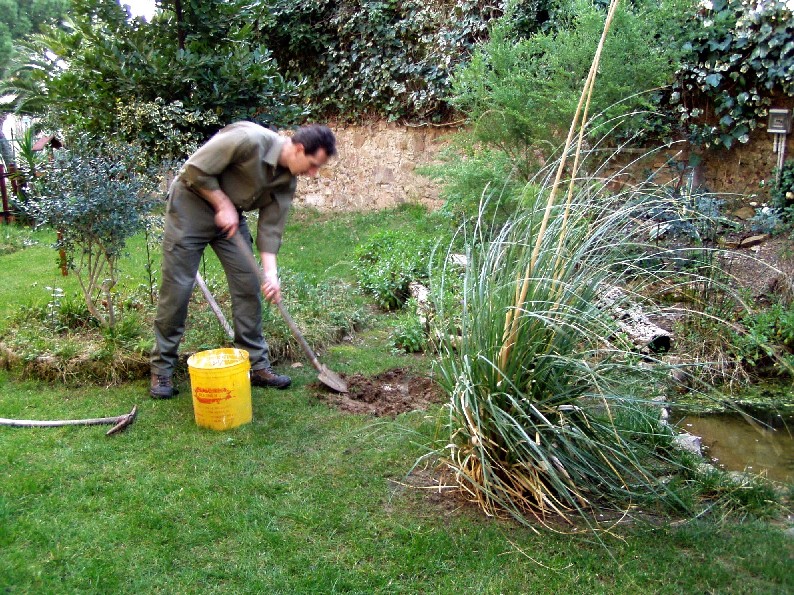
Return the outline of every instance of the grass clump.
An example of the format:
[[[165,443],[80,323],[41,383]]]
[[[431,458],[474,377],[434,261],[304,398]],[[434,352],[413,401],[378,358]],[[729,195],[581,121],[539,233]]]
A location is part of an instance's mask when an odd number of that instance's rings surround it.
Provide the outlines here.
[[[369,317],[365,304],[358,302],[355,298],[352,286],[344,280],[329,279],[316,283],[311,283],[300,273],[281,270],[284,301],[285,305],[304,334],[305,339],[318,350],[324,350],[367,324]],[[275,308],[266,306],[263,311],[263,325],[266,330],[270,351],[274,358],[291,360],[301,358],[303,352],[287,326]]]
[[[77,291],[66,291],[58,287],[47,287],[47,294],[17,307],[6,320],[5,326],[0,332],[0,363],[18,376],[73,383],[88,382],[108,385],[146,376],[149,372],[148,355],[152,346],[151,328],[156,306],[149,298],[149,286],[143,284],[116,296],[116,321],[113,327],[103,327],[90,311]],[[303,331],[306,338],[316,350],[323,350],[364,325],[368,319],[366,305],[356,298],[350,285],[341,280],[324,280],[311,284],[304,275],[282,267],[285,303]],[[198,289],[195,289],[189,311],[185,334],[180,348],[182,361],[197,351],[232,345]],[[302,351],[276,310],[265,306],[263,313],[263,324],[273,360],[289,360],[302,358]],[[207,283],[230,321],[230,298],[226,284],[215,276],[216,262],[210,262]]]
[[[36,241],[29,229],[19,226],[6,224],[2,226],[2,233],[0,233],[0,255],[10,254],[23,249],[28,246],[35,245]]]
[[[608,288],[623,285],[614,263],[616,238],[632,238],[630,213],[610,201],[596,204],[585,191],[572,203],[554,208],[543,232],[544,211],[542,206],[514,216],[491,238],[482,224],[468,234],[460,335],[451,340],[442,332],[439,380],[450,395],[449,442],[444,459],[454,470],[460,483],[474,495],[484,509],[493,515],[505,511],[525,523],[529,517],[544,519],[550,514],[567,518],[572,511],[580,513],[651,495],[662,502],[676,498],[649,470],[655,463],[661,464],[659,430],[649,426],[646,435],[638,436],[617,412],[635,407],[625,378],[636,373],[636,356],[622,339],[616,323],[598,299]],[[637,280],[629,293],[636,296]],[[446,313],[441,309],[439,316],[443,324]]]
[[[705,381],[718,375],[722,361],[696,360],[698,354],[656,352],[638,347],[622,326],[620,312],[637,311],[686,321],[687,328],[719,329],[723,338],[735,334],[733,346],[755,341],[752,350],[785,367],[785,354],[769,352],[774,342],[786,350],[787,308],[773,307],[762,316],[754,314],[721,266],[728,254],[710,246],[706,233],[698,232],[699,246],[682,245],[677,233],[663,243],[655,232],[661,210],[670,229],[709,230],[715,223],[715,213],[688,208],[688,196],[661,191],[652,180],[613,195],[611,181],[594,176],[571,179],[566,200],[556,204],[552,187],[530,183],[530,191],[539,201],[510,217],[504,225],[494,225],[485,204],[475,225],[461,227],[459,233],[466,248],[466,269],[455,268],[450,247],[433,280],[437,314],[434,324],[440,355],[437,374],[450,399],[441,460],[488,514],[507,514],[529,525],[560,517],[572,523],[581,516],[593,527],[606,509],[622,514],[642,503],[644,510],[690,514],[712,510],[767,515],[780,499],[763,479],[739,482],[722,472],[695,473],[699,463],[680,456],[673,429],[660,421],[661,406],[677,389],[698,393],[701,400],[723,401]],[[457,301],[449,299],[449,287],[462,286]],[[743,312],[749,331],[734,322]]]
[[[6,326],[0,335],[0,364],[21,378],[35,378],[72,384],[86,381],[109,385],[141,377],[148,372],[148,343],[144,338],[147,332],[141,315],[133,310],[119,309],[116,324],[111,328],[104,327],[91,315],[83,299],[76,293],[66,293],[58,288],[49,288],[50,294],[49,301],[22,305],[8,318]]]
[[[450,308],[450,300],[437,302],[438,378],[450,398],[442,459],[460,483],[490,515],[507,513],[524,523],[581,516],[593,523],[604,510],[626,511],[638,503],[660,511],[693,513],[700,504],[724,499],[746,510],[761,510],[763,501],[775,501],[756,484],[715,486],[690,473],[692,463],[678,456],[672,429],[660,421],[661,406],[670,384],[667,379],[674,366],[657,353],[641,353],[621,330],[620,321],[606,295],[618,288],[623,311],[638,305],[649,313],[661,311],[648,297],[659,287],[674,283],[681,290],[700,292],[704,287],[742,305],[715,277],[704,276],[700,268],[682,271],[680,250],[648,243],[641,223],[657,206],[650,197],[640,202],[628,194],[611,195],[593,180],[579,180],[567,202],[547,209],[548,203],[511,217],[504,226],[494,229],[481,220],[476,227],[460,229],[465,240],[467,265],[463,272],[445,263],[433,287],[464,281],[459,308]],[[684,313],[691,318],[717,316],[693,308]],[[643,258],[654,260],[655,266],[645,267]],[[458,333],[448,332],[457,323]]]

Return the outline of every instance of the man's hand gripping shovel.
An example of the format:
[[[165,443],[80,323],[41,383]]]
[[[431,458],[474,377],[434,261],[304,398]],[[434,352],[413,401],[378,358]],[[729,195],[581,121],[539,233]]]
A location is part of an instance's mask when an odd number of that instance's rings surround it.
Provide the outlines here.
[[[326,386],[337,392],[348,393],[348,387],[344,380],[338,375],[319,362],[315,354],[306,341],[298,327],[282,303],[278,301],[275,305],[289,327],[292,334],[318,373],[318,380]],[[236,233],[232,238],[241,253],[248,259],[250,264],[256,272],[261,287],[263,283],[263,273],[250,249],[245,243],[240,234]],[[228,328],[227,322],[224,328]]]

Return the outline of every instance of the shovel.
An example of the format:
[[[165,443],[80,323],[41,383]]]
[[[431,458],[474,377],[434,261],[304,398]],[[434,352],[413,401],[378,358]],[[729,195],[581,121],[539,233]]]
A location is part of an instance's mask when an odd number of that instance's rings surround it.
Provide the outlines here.
[[[291,332],[314,367],[318,372],[318,380],[326,386],[337,392],[344,393],[348,392],[347,384],[337,374],[321,364],[303,336],[300,330],[282,303],[275,304],[279,312],[289,327]],[[247,256],[257,275],[260,286],[264,283],[263,274],[253,254],[242,238],[239,234],[234,234],[233,239],[242,253]]]
[[[298,342],[306,355],[310,360],[312,364],[318,372],[318,380],[325,385],[334,390],[341,393],[348,393],[348,388],[345,382],[335,373],[319,362],[316,356],[304,338],[301,332],[292,318],[281,302],[275,304],[281,315],[289,327],[294,337]]]

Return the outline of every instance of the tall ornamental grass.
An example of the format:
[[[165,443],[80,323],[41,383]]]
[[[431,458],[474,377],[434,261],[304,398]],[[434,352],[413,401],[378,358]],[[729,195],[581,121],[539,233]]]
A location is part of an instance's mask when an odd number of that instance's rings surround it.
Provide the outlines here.
[[[666,250],[647,241],[653,212],[671,209],[655,189],[640,186],[613,196],[598,174],[585,174],[581,163],[587,153],[583,140],[599,61],[618,0],[613,1],[560,158],[538,182],[526,185],[534,199],[519,202],[532,205],[497,229],[484,219],[485,207],[473,228],[462,232],[467,255],[460,311],[444,307],[450,300],[439,299],[439,380],[449,394],[449,439],[444,454],[460,485],[471,493],[488,514],[506,512],[522,522],[553,517],[570,520],[573,513],[588,519],[608,508],[628,511],[633,503],[660,503],[687,508],[662,477],[675,472],[671,431],[658,421],[659,410],[649,406],[652,393],[636,395],[638,378],[649,391],[648,365],[621,335],[614,308],[603,296],[618,287],[625,300],[653,306],[641,296],[652,295],[654,286],[696,283],[719,292],[714,279],[702,278],[686,266],[687,251]],[[455,282],[454,273],[446,267],[438,284],[441,296]],[[690,208],[681,208],[681,218],[697,218]]]
[[[470,230],[462,230],[467,251],[460,312],[439,302],[440,345],[439,378],[449,395],[449,441],[444,457],[460,482],[490,514],[506,511],[521,520],[569,515],[636,501],[667,500],[677,506],[675,496],[657,477],[658,470],[671,468],[665,447],[672,443],[671,433],[658,423],[659,410],[633,388],[646,369],[640,366],[638,354],[619,328],[603,296],[618,286],[626,299],[639,301],[645,287],[667,275],[664,270],[643,268],[644,258],[657,262],[663,250],[638,242],[636,220],[653,200],[637,202],[624,195],[612,197],[583,183],[569,204],[553,206],[546,219],[544,204],[515,215],[496,234],[482,219]],[[443,271],[439,287],[455,283],[456,270],[451,266]],[[681,258],[669,253],[670,262]]]

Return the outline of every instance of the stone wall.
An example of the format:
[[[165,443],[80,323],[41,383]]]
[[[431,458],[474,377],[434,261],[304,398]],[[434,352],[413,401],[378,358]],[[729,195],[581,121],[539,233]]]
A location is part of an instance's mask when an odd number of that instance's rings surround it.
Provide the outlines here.
[[[772,180],[778,157],[773,148],[774,135],[767,131],[767,123],[763,122],[751,133],[748,143],[735,145],[730,151],[720,146],[707,149],[696,149],[702,160],[695,174],[697,183],[711,191],[724,195],[728,203],[743,204],[751,202],[763,203],[768,197],[768,186],[763,186],[761,182]],[[664,165],[670,158],[687,161],[689,148],[682,142],[668,150],[657,151],[648,158],[638,158],[645,150],[629,150],[610,170],[610,174],[630,160],[639,159],[622,177],[622,183],[636,183],[645,179],[649,172],[658,172],[657,181],[666,182],[665,177],[675,173]],[[794,134],[787,134],[785,138],[785,160],[794,160]],[[794,97],[776,101],[775,107],[794,108]]]
[[[714,149],[703,153],[703,168],[705,187],[717,192],[736,193],[747,195],[757,194],[762,200],[767,197],[766,191],[759,186],[762,181],[772,179],[777,157],[773,150],[773,134],[768,133],[765,122],[753,131],[747,144],[738,146],[734,150]],[[786,160],[794,160],[794,134],[787,134],[785,156]],[[783,107],[794,108],[794,101],[789,101]]]
[[[323,168],[317,179],[300,178],[295,202],[297,206],[310,206],[324,211],[345,210],[370,210],[387,208],[408,202],[422,203],[432,209],[441,206],[438,184],[416,172],[417,168],[435,161],[439,152],[449,141],[448,137],[454,129],[447,127],[421,126],[402,126],[390,123],[377,122],[365,125],[331,126],[337,137],[338,155]]]
[[[338,154],[315,180],[300,178],[295,205],[313,207],[323,211],[384,209],[408,202],[422,203],[432,209],[441,206],[438,184],[416,171],[419,166],[436,162],[440,150],[449,144],[451,135],[456,129],[451,127],[407,126],[381,122],[362,125],[345,125],[331,126],[337,136]],[[699,182],[712,191],[737,196],[733,202],[765,201],[767,191],[760,186],[761,181],[771,179],[776,160],[773,150],[773,136],[766,132],[765,122],[751,134],[750,141],[729,151],[719,148],[702,151],[703,161],[697,173]],[[651,158],[639,161],[617,182],[631,184],[646,179],[648,171],[663,170],[665,162],[671,157],[681,158],[682,144],[674,150],[658,152]],[[794,133],[787,136],[786,159],[794,159]],[[625,158],[632,161],[647,150],[628,152]],[[794,107],[794,100],[787,100],[783,107]]]

